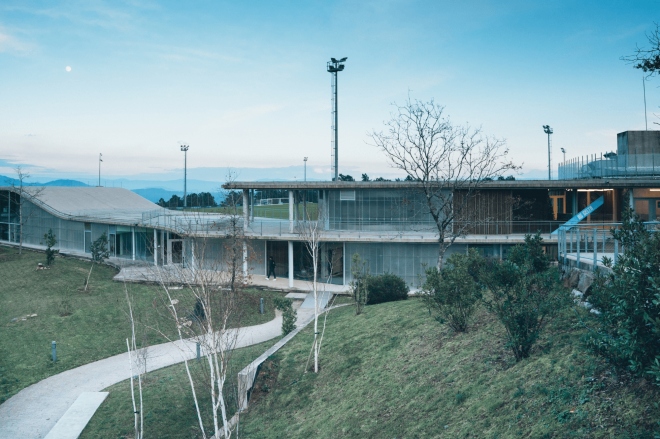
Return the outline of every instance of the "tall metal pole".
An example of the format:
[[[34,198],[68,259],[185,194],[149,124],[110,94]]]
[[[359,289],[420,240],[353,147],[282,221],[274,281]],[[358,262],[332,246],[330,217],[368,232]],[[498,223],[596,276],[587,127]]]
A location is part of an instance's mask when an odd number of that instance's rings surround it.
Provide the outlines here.
[[[306,165],[308,158],[309,157],[304,157],[304,180],[306,183]]]
[[[334,161],[335,161],[334,165],[335,171],[334,180],[339,182],[338,173],[338,99],[338,92],[337,94],[338,86],[338,71],[334,72],[335,87],[334,87],[335,119],[334,123],[335,127],[335,140],[334,145],[335,149],[334,154]]]
[[[101,177],[101,162],[103,161],[102,158],[102,153],[100,153],[99,156],[99,180],[98,184],[99,188],[101,186],[100,181],[101,183],[100,175]]]
[[[646,94],[645,91],[645,78],[643,74],[643,82],[644,98],[645,116],[645,126],[647,131],[648,131],[647,114]]]
[[[553,132],[553,130],[549,125],[545,125],[543,126],[545,134],[548,134],[548,179],[551,180],[552,178],[551,174],[552,170],[551,163],[551,137],[550,137]]]
[[[345,57],[339,60],[332,58],[330,62],[327,63],[327,71],[332,74],[333,95],[332,95],[334,106],[333,110],[334,112],[334,120],[332,121],[334,130],[334,146],[332,153],[334,160],[331,165],[334,169],[333,181],[339,181],[338,162],[338,73],[344,69],[344,62],[348,59]]]
[[[181,151],[184,151],[184,208],[187,207],[187,152],[189,148],[189,145],[181,145]]]

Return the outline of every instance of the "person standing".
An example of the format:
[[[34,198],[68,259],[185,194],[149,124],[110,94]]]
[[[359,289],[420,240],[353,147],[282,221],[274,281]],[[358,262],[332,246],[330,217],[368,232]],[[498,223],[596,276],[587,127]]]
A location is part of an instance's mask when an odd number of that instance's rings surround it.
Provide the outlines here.
[[[270,278],[272,272],[272,274],[275,281],[276,279],[275,268],[276,264],[272,256],[270,256],[268,262],[268,274],[266,278],[268,281]]]

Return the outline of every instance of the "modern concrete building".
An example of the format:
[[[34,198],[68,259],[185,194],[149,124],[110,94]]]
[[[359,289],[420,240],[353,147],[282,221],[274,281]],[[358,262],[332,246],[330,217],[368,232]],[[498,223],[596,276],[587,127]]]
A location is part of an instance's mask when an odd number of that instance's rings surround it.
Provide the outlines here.
[[[320,259],[317,266],[321,282],[346,286],[351,281],[350,262],[352,255],[359,254],[367,263],[372,274],[395,273],[416,287],[423,278],[425,267],[436,265],[439,253],[438,233],[434,222],[425,210],[425,203],[416,182],[385,181],[369,182],[235,182],[225,185],[225,189],[243,192],[243,201],[239,218],[213,213],[172,211],[162,208],[127,190],[116,188],[27,188],[22,201],[17,189],[0,187],[0,242],[16,244],[22,232],[25,245],[40,247],[45,233],[50,229],[56,234],[61,251],[88,256],[90,244],[103,233],[108,234],[110,255],[119,262],[164,265],[181,264],[195,267],[222,255],[227,237],[225,225],[235,221],[245,238],[244,269],[265,277],[269,258],[275,260],[277,276],[288,278],[291,286],[295,280],[311,280],[313,272],[312,262],[298,227],[308,211],[315,221],[317,211],[324,212],[320,224]],[[629,203],[649,226],[655,228],[660,208],[660,163],[638,176],[630,172],[629,156],[614,174],[600,178],[594,172],[564,173],[563,180],[500,180],[487,182],[470,202],[473,221],[468,231],[449,247],[446,255],[475,248],[488,257],[505,258],[511,246],[524,242],[524,235],[541,231],[546,245],[546,251],[564,263],[600,263],[603,255],[615,256],[619,249],[608,233],[621,219],[625,192],[631,195]],[[646,137],[623,132],[618,139],[630,149],[630,139]],[[582,169],[613,169],[586,161]],[[578,222],[564,225],[586,209],[588,213]],[[631,155],[621,146],[617,157]],[[658,150],[646,148],[644,153],[657,154]],[[23,222],[18,214],[23,204]]]

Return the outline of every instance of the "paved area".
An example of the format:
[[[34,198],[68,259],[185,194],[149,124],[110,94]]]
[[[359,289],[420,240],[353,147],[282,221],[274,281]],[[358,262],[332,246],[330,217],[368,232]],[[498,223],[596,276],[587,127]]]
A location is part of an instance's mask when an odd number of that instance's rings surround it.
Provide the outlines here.
[[[182,269],[179,265],[152,266],[144,265],[132,265],[130,266],[123,266],[120,271],[113,279],[115,281],[138,282],[157,282],[166,281],[170,283],[182,283],[192,281],[190,270],[186,269]],[[313,282],[300,280],[293,280],[293,287],[289,286],[289,278],[268,279],[262,275],[251,275],[250,285],[262,287],[275,290],[308,292],[313,291]],[[331,292],[336,294],[348,292],[349,286],[322,283],[318,283],[318,290]],[[221,273],[203,270],[208,280],[217,277],[219,283],[223,278]]]
[[[95,412],[108,395],[108,392],[83,392],[76,400],[73,404],[59,420],[53,429],[46,435],[45,439],[77,439]]]
[[[128,353],[118,355],[73,369],[48,378],[24,389],[0,406],[0,438],[40,439],[46,436],[80,396],[86,392],[99,392],[112,385],[130,378]],[[184,358],[191,359],[196,358],[196,343],[187,340],[182,342],[160,344],[149,348],[149,358],[146,370],[151,371],[182,362]],[[263,324],[239,329],[237,348],[253,345],[275,338],[281,334],[282,317],[278,310],[275,319]],[[298,323],[308,319],[313,309],[299,312]]]

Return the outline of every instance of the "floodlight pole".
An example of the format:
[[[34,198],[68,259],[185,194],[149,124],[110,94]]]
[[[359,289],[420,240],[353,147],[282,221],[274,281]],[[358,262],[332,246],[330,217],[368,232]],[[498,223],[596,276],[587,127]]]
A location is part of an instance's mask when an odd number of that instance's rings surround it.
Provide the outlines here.
[[[102,180],[100,178],[101,174],[101,162],[103,161],[102,158],[102,153],[100,153],[99,156],[99,181],[98,186],[101,187],[100,181]]]
[[[304,157],[304,180],[306,183],[306,165],[308,158],[309,157]]]
[[[189,145],[181,145],[181,151],[184,151],[184,208],[187,207],[187,152],[189,148]]]
[[[338,138],[338,72],[343,71],[344,67],[344,62],[348,59],[345,57],[337,61],[335,58],[331,58],[331,61],[327,63],[327,71],[333,74],[333,80],[334,88],[333,92],[334,108],[334,118],[333,122],[334,134],[334,163],[332,163],[332,167],[334,167],[334,175],[333,180],[338,181]]]
[[[552,179],[551,174],[552,170],[551,165],[551,134],[553,134],[553,129],[548,125],[544,125],[543,128],[544,128],[544,132],[548,135],[548,179],[550,180]]]

